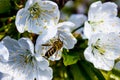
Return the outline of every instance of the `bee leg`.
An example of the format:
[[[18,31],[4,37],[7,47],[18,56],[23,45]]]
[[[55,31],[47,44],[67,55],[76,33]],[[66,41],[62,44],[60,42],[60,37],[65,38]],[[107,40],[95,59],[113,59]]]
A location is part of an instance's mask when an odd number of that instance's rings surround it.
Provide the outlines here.
[[[53,46],[50,44],[42,44],[42,46]]]
[[[59,57],[58,56],[58,51],[56,51],[55,58]]]
[[[48,60],[48,57],[46,56],[41,56],[43,57]]]

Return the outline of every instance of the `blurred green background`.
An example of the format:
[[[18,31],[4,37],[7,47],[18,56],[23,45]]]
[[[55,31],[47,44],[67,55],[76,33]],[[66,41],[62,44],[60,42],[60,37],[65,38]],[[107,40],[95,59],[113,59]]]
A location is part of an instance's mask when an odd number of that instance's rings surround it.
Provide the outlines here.
[[[111,71],[105,71],[96,69],[93,65],[85,60],[84,57],[83,53],[85,49],[87,46],[87,40],[83,40],[80,34],[77,34],[73,33],[73,34],[77,39],[78,41],[74,48],[74,49],[69,50],[69,51],[64,49],[63,52],[62,59],[58,61],[53,61],[55,62],[50,61],[50,65],[53,69],[53,80],[120,80],[120,71],[114,69]],[[31,38],[31,39],[35,44],[36,37],[36,36],[37,35],[26,32],[22,33],[22,34],[18,32],[15,26],[15,20],[16,14],[19,9],[23,8],[26,2],[26,0],[0,0],[0,39],[2,40],[5,36],[9,36],[15,39],[18,39],[22,37],[27,37]],[[99,0],[52,0],[55,2],[59,5],[60,11],[61,11],[67,15],[68,18],[71,14],[85,14],[87,17],[87,13],[89,8],[89,6],[94,2]],[[120,0],[101,0],[102,2],[106,2],[110,1],[115,2],[118,6],[118,15],[120,18]]]

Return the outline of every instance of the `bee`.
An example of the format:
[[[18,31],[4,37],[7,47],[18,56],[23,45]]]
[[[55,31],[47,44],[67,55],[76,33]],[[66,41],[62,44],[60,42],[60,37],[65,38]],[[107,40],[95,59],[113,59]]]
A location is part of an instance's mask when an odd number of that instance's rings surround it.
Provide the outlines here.
[[[54,53],[59,51],[63,46],[63,41],[62,41],[58,38],[57,40],[52,43],[54,44],[42,44],[42,46],[53,46],[49,49],[48,49],[43,57],[45,57],[47,59],[54,54]]]

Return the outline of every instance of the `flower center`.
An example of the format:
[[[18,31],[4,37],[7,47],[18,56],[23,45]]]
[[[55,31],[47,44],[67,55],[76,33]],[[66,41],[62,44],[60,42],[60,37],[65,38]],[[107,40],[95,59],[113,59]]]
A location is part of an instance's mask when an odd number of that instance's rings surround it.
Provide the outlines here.
[[[40,7],[38,3],[37,2],[28,9],[30,13],[30,16],[34,19],[38,18],[40,15]]]
[[[102,56],[105,52],[105,49],[100,46],[99,45],[98,43],[100,39],[98,39],[95,44],[94,46],[92,43],[92,49],[93,47],[92,52],[94,55],[94,50],[97,50]]]
[[[93,31],[95,31],[96,27],[96,25],[99,25],[103,23],[105,21],[101,20],[99,21],[88,21],[88,22],[92,27]]]
[[[24,62],[27,64],[35,65],[34,64],[35,59],[36,60],[34,55],[32,55],[32,53],[28,50],[26,50],[26,54],[24,54],[20,55],[24,58]]]
[[[105,21],[101,20],[96,22],[92,21],[88,21],[89,24],[94,25],[98,25],[104,22]]]

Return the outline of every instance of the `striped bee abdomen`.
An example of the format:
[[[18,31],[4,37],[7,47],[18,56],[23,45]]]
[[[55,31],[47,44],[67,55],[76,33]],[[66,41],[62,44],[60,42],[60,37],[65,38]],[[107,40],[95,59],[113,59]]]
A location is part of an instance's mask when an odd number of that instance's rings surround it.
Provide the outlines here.
[[[52,47],[45,53],[45,58],[49,58],[51,56],[57,51],[56,48]]]
[[[62,48],[63,44],[63,43],[60,39],[56,39],[58,40],[53,43],[51,48],[46,52],[44,57],[47,58],[48,58],[54,54],[56,52]]]

